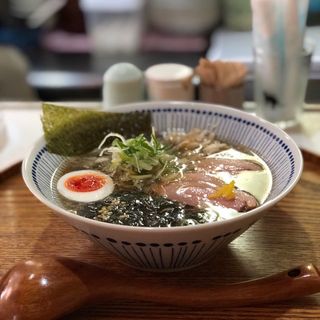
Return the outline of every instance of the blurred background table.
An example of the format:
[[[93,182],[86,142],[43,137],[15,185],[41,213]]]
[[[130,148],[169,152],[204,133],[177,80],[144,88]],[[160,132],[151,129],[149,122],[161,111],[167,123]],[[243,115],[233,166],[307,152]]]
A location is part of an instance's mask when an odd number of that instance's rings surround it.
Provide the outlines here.
[[[152,65],[164,62],[176,62],[195,67],[202,56],[211,59],[228,59],[250,62],[252,57],[250,0],[201,0],[147,0],[119,0],[115,1],[105,0],[2,0],[0,4],[0,57],[3,62],[0,66],[0,75],[13,75],[13,69],[21,70],[21,63],[12,63],[1,56],[2,48],[8,46],[14,48],[23,56],[29,68],[25,70],[26,84],[34,90],[34,95],[29,99],[56,100],[98,100],[101,96],[102,73],[114,63],[128,61],[143,70]],[[310,0],[309,14],[307,19],[308,35],[314,40],[315,44],[319,43],[320,31],[320,0]],[[316,69],[311,73],[307,97],[309,103],[320,102],[320,92],[317,88],[320,82],[320,45],[314,51]],[[11,88],[7,93],[1,92],[1,88],[10,79],[6,76],[0,89],[0,100],[15,100],[19,98],[26,100],[20,89],[14,95]],[[245,86],[246,100],[253,100],[253,74],[249,73]]]

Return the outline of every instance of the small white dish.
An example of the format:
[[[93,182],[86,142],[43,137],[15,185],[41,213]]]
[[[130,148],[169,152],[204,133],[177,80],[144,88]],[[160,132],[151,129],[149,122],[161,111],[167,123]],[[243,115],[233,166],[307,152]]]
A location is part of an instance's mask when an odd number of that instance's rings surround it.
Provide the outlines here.
[[[6,125],[4,121],[3,115],[0,111],[0,153],[4,146],[5,146],[7,139]]]
[[[42,134],[42,127],[40,119],[40,110],[4,110],[6,111],[1,111],[3,119],[3,125],[5,128],[5,138],[1,139],[1,135],[0,136],[0,140],[2,140],[2,149],[0,146],[0,174],[22,161],[28,153],[35,142]],[[1,133],[1,120],[0,122],[0,133]]]

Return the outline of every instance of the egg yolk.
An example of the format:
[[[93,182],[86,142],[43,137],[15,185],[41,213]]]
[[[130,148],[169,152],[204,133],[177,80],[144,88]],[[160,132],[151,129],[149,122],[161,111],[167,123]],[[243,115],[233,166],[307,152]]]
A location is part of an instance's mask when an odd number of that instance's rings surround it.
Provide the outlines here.
[[[101,176],[92,174],[84,174],[82,175],[74,176],[67,179],[64,184],[67,189],[71,191],[78,192],[89,192],[97,190],[104,186],[107,182],[105,178]]]

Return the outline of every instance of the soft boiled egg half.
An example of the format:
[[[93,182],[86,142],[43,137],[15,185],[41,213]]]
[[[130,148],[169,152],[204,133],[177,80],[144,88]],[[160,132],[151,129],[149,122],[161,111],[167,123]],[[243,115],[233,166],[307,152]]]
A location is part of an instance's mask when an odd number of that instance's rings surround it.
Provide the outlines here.
[[[64,175],[58,180],[57,185],[57,189],[60,194],[66,198],[73,201],[82,202],[92,202],[96,201],[101,200],[112,193],[114,188],[113,181],[111,177],[99,171],[93,170],[79,170],[70,172]]]

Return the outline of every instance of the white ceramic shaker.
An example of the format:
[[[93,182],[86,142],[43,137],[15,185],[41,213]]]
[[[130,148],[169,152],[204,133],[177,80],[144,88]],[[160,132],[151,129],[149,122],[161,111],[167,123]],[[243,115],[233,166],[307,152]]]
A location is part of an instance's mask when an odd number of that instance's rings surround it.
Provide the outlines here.
[[[103,77],[103,109],[111,109],[117,105],[122,104],[140,101],[144,101],[144,85],[143,72],[138,68],[134,65],[129,63],[118,63],[111,66],[105,73]]]

